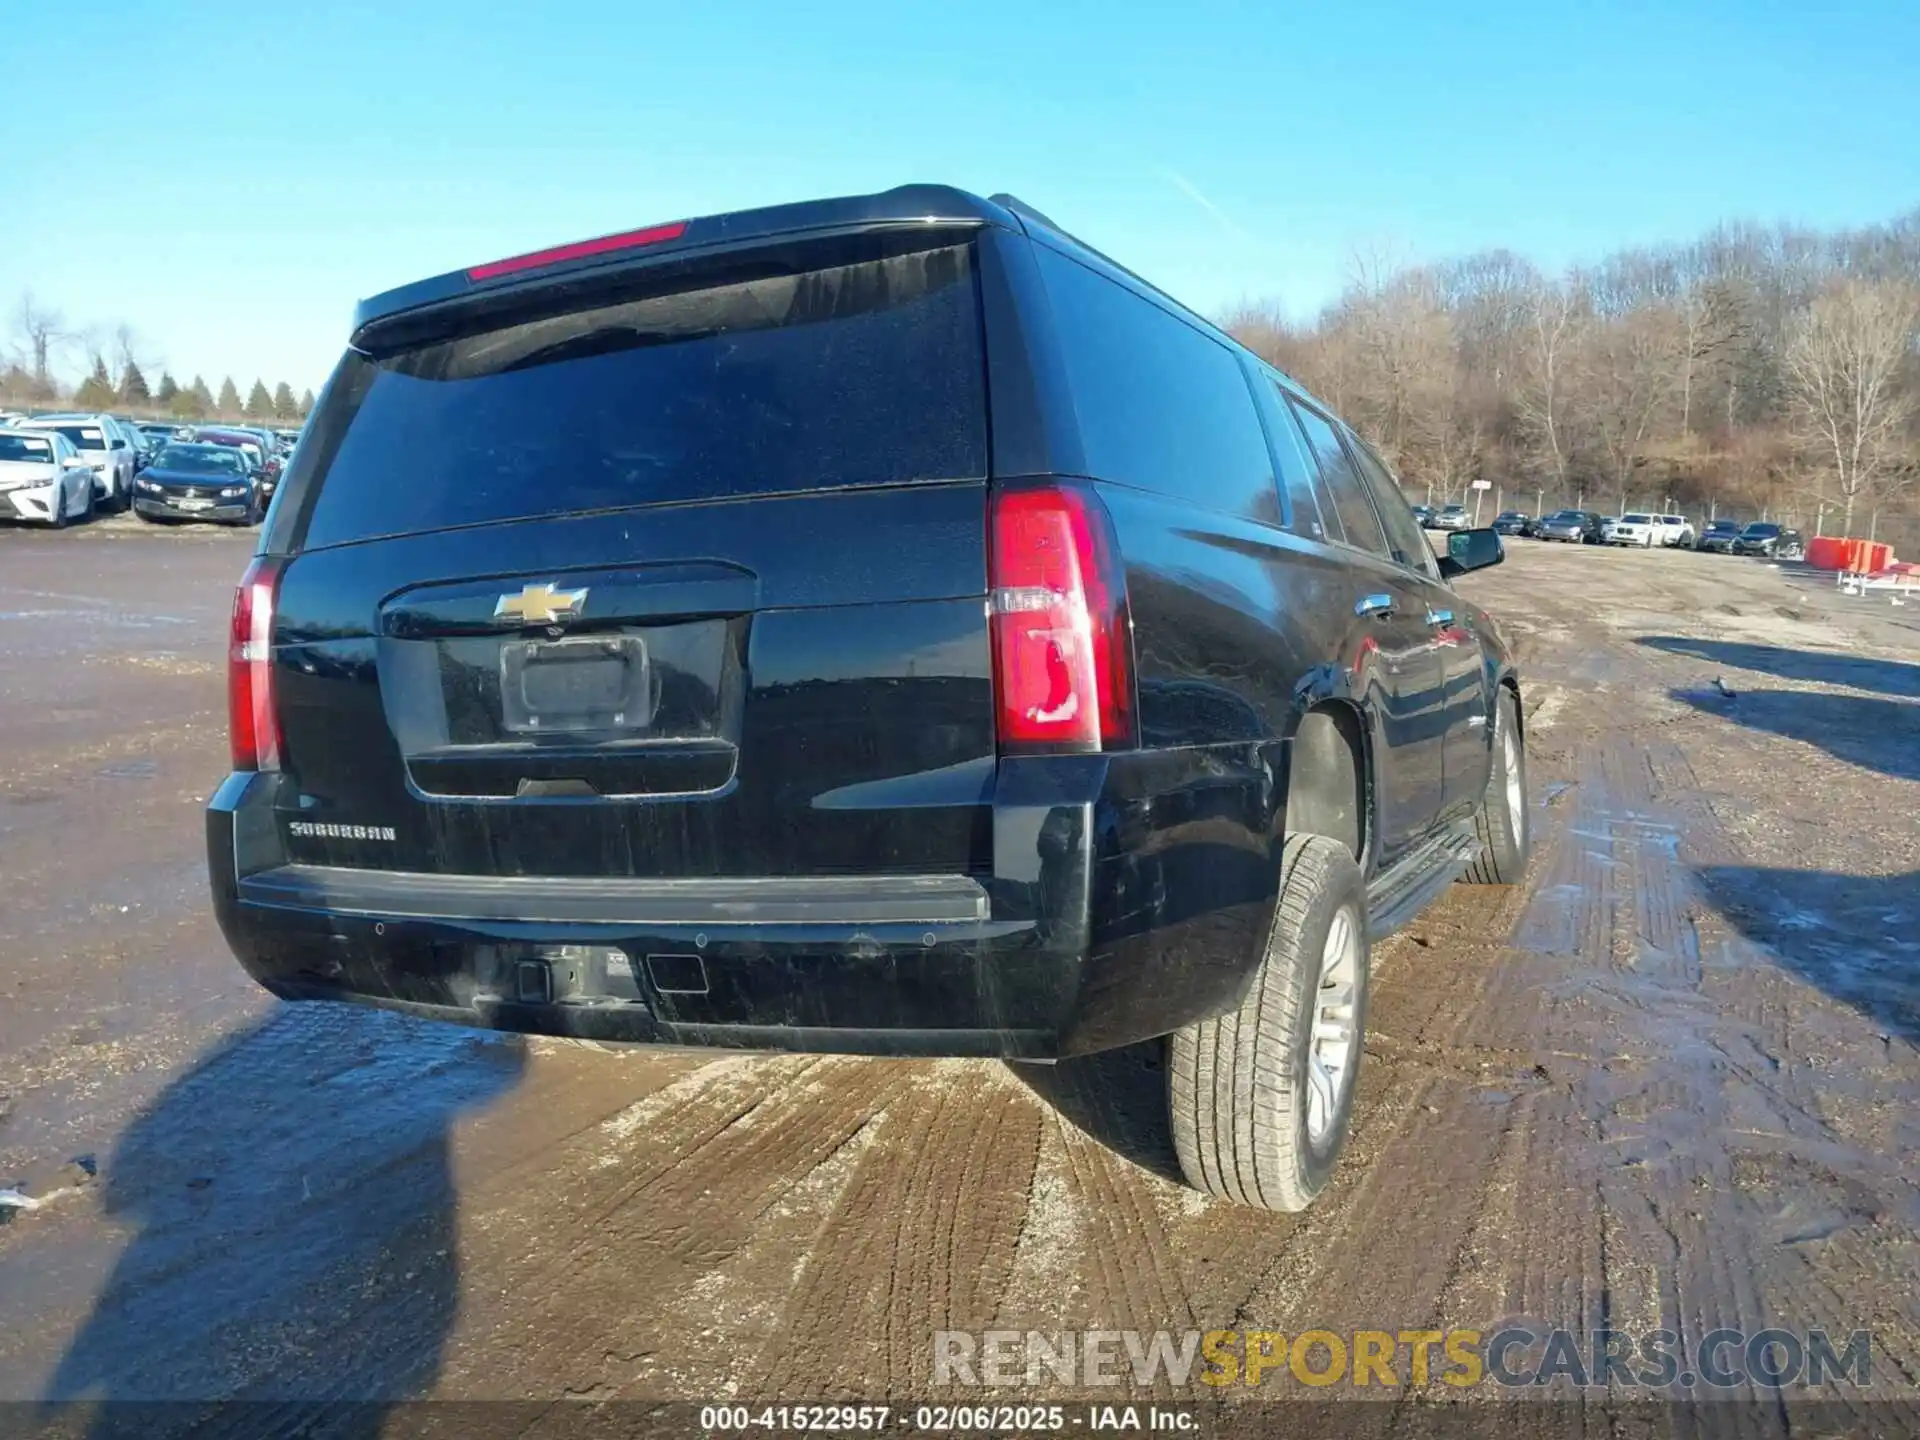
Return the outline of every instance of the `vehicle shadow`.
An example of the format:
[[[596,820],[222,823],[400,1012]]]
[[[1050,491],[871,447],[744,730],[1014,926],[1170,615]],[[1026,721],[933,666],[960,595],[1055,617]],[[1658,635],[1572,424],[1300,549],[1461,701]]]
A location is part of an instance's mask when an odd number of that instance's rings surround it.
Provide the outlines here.
[[[1920,698],[1920,664],[1891,661],[1751,643],[1656,635],[1636,637],[1639,645],[1724,666],[1774,675],[1780,678],[1838,685],[1899,697]]]
[[[1184,1184],[1167,1116],[1166,1040],[1158,1038],[1118,1048],[1047,1064],[1010,1062],[1007,1068],[1041,1100],[1089,1138],[1127,1160],[1163,1178]]]
[[[1697,867],[1693,874],[1704,895],[1745,938],[1765,948],[1789,971],[1869,1017],[1892,1034],[1920,1045],[1920,870],[1899,875],[1873,876],[1735,866]]]
[[[449,1131],[460,1113],[492,1101],[516,1083],[526,1054],[519,1040],[340,1005],[290,1005],[227,1037],[172,1083],[130,1124],[100,1172],[107,1223],[130,1234],[105,1285],[46,1388],[40,1418],[54,1432],[114,1435],[297,1433],[352,1436],[380,1434],[388,1407],[425,1392],[437,1377],[461,1290]]]
[[[1670,696],[1699,710],[1743,726],[1815,745],[1842,761],[1898,779],[1920,779],[1920,706],[1900,700],[1799,690],[1738,690],[1731,697],[1716,691],[1674,690]]]

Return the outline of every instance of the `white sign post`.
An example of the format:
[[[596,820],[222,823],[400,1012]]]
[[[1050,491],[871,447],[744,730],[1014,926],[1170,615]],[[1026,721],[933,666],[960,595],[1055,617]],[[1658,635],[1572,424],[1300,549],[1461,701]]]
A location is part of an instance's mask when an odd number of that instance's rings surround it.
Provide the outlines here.
[[[1483,493],[1492,488],[1492,482],[1485,479],[1479,479],[1471,482],[1471,488],[1475,491],[1474,510],[1474,527],[1479,528],[1481,500]]]

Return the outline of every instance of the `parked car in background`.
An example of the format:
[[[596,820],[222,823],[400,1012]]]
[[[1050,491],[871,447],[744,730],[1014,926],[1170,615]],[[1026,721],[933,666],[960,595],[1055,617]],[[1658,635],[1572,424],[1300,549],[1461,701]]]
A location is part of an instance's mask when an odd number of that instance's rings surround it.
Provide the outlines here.
[[[119,421],[120,427],[132,442],[136,453],[136,475],[149,464],[163,446],[163,442],[148,434],[138,425],[130,421]]]
[[[1492,529],[1504,536],[1528,536],[1533,523],[1532,518],[1522,511],[1505,511],[1498,515],[1492,523]]]
[[[165,447],[154,462],[136,481],[135,513],[149,521],[200,520],[245,525],[257,523],[264,509],[257,474],[239,447],[176,442]]]
[[[93,469],[96,505],[110,512],[124,511],[130,503],[135,469],[132,443],[112,417],[103,415],[53,414],[15,422],[16,427],[60,433],[69,441],[82,461]]]
[[[1705,530],[1700,534],[1695,546],[1696,550],[1730,554],[1742,527],[1739,522],[1728,519],[1717,519],[1709,522]]]
[[[318,418],[331,443],[301,464],[236,594],[229,676],[232,766],[206,810],[211,893],[223,934],[247,971],[287,1000],[358,1000],[493,1028],[642,1043],[1050,1059],[1164,1037],[1172,1145],[1191,1184],[1247,1205],[1301,1210],[1330,1180],[1348,1129],[1365,1037],[1372,941],[1407,923],[1458,877],[1513,884],[1529,849],[1520,688],[1499,628],[1449,582],[1504,558],[1492,530],[1452,533],[1436,558],[1386,464],[1322,403],[1195,314],[1015,202],[923,186],[680,223],[571,258],[562,250],[427,280],[363,303]]]
[[[95,508],[95,475],[62,432],[0,426],[0,519],[28,522],[62,528],[72,520],[90,518]]]
[[[282,468],[277,448],[271,440],[250,429],[231,426],[202,426],[195,429],[195,442],[241,449],[247,453],[262,489],[264,499],[269,500],[277,487]]]
[[[1430,505],[1422,503],[1410,505],[1411,512],[1423,528],[1431,529],[1437,511]]]
[[[1595,512],[1571,509],[1563,509],[1543,518],[1535,528],[1539,539],[1577,543],[1601,544],[1604,537],[1602,518]]]
[[[1462,531],[1471,528],[1472,523],[1470,515],[1466,507],[1460,504],[1450,504],[1443,507],[1433,518],[1432,528],[1441,530]]]
[[[1629,512],[1616,519],[1609,518],[1603,521],[1604,540],[1611,545],[1648,548],[1654,545],[1659,527],[1655,516],[1642,512]]]
[[[1692,524],[1685,516],[1671,513],[1664,513],[1656,517],[1658,524],[1657,543],[1667,547],[1692,548],[1696,538],[1696,533]]]
[[[1789,560],[1803,558],[1805,551],[1804,540],[1800,533],[1771,522],[1755,522],[1746,526],[1735,539],[1732,547],[1733,553],[1745,556],[1761,556],[1774,559]]]
[[[140,422],[135,426],[147,439],[155,454],[169,443],[183,434],[183,427],[164,422]]]

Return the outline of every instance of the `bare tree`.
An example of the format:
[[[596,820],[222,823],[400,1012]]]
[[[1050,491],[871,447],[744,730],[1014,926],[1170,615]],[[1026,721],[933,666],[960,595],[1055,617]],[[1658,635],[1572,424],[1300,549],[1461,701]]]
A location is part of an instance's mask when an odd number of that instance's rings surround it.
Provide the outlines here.
[[[1580,417],[1582,433],[1589,437],[1624,508],[1635,468],[1645,455],[1654,431],[1657,409],[1677,368],[1676,356],[1684,349],[1680,324],[1672,312],[1661,308],[1626,312],[1610,323],[1589,326],[1572,354],[1573,382],[1568,409]]]
[[[55,353],[73,338],[60,311],[37,304],[31,292],[22,293],[13,317],[15,333],[23,348],[33,379],[39,387],[47,388],[52,386],[51,364]]]
[[[1524,370],[1514,393],[1516,411],[1536,444],[1544,451],[1557,487],[1564,491],[1569,475],[1572,437],[1569,433],[1568,397],[1572,352],[1581,330],[1581,300],[1572,285],[1543,281],[1528,297],[1527,349],[1524,358]]]
[[[1902,470],[1912,445],[1905,429],[1919,399],[1912,384],[1902,384],[1920,329],[1920,289],[1906,282],[1842,279],[1814,299],[1792,331],[1784,353],[1785,373],[1793,403],[1795,434],[1832,481],[1832,494],[1841,508],[1843,528],[1850,533],[1857,503]]]

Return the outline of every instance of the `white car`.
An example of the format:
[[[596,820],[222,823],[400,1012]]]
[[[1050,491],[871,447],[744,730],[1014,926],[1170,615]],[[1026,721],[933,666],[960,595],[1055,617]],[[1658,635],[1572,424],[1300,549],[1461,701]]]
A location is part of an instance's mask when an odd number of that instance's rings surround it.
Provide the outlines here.
[[[70,520],[90,518],[95,505],[95,474],[63,434],[30,429],[0,428],[0,518],[64,527]]]
[[[1668,513],[1658,516],[1658,543],[1664,546],[1693,549],[1697,538],[1695,529],[1685,516]]]
[[[133,445],[118,421],[109,416],[97,415],[44,415],[15,423],[16,428],[61,434],[70,442],[87,465],[94,467],[96,502],[109,511],[125,511],[131,503],[136,465]]]
[[[1661,527],[1654,516],[1639,511],[1625,514],[1607,526],[1605,534],[1606,543],[1613,545],[1648,547],[1665,541],[1657,541],[1656,536]]]

